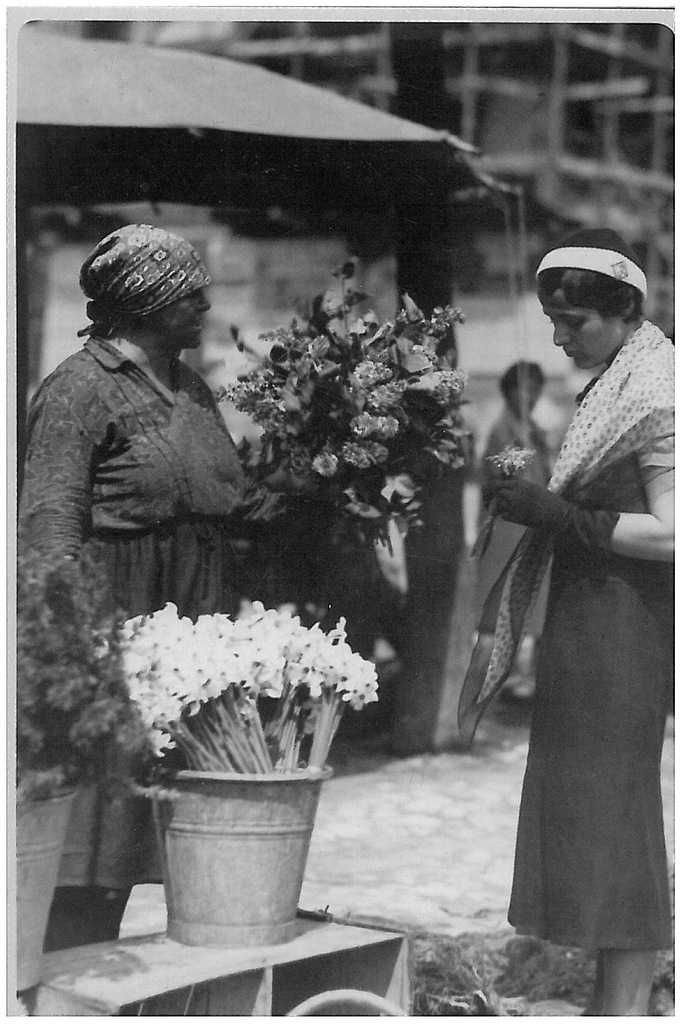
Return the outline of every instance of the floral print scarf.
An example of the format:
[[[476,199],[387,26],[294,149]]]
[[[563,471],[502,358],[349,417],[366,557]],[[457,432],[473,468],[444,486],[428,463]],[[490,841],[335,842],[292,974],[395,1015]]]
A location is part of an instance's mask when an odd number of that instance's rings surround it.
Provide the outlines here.
[[[629,454],[645,450],[660,435],[672,429],[674,406],[673,346],[660,329],[648,321],[644,321],[591,388],[577,409],[567,431],[548,489],[559,494],[569,492],[580,500],[581,490],[609,467]],[[481,715],[507,678],[529,613],[540,588],[552,555],[553,539],[534,528],[527,529],[487,599],[487,611],[494,601],[498,606],[493,647],[487,659],[486,654],[489,649],[477,638],[460,699],[459,718],[462,739],[471,740]]]

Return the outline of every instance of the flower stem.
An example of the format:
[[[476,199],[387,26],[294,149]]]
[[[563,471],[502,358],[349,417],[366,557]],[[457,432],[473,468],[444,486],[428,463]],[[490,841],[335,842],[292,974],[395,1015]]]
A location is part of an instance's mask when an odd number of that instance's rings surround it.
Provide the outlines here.
[[[235,702],[235,708],[247,743],[260,771],[267,772],[272,770],[272,764],[266,746],[257,707],[238,689],[237,696],[233,698]]]
[[[313,738],[309,760],[309,767],[324,769],[329,751],[344,710],[342,701],[339,695],[335,692],[330,693],[325,691],[321,699],[321,705],[319,713],[314,729]]]
[[[255,736],[258,751],[265,771],[272,771],[273,765],[267,745],[260,716],[256,707],[251,707],[250,712],[250,726]]]
[[[244,762],[242,751],[227,743],[225,734],[212,720],[210,712],[207,710],[194,717],[196,730],[200,733],[203,744],[215,753],[222,766],[222,770],[233,770],[233,763],[239,772],[250,771],[250,765]]]
[[[239,727],[232,716],[228,714],[226,708],[219,698],[214,704],[213,711],[218,719],[217,726],[220,732],[222,744],[236,766],[238,771],[248,771],[249,769],[244,763],[244,753],[236,733]]]
[[[222,694],[222,701],[217,702],[217,708],[219,715],[225,723],[224,733],[225,737],[230,739],[247,765],[246,771],[262,773],[269,770],[261,755],[258,743],[254,742],[248,722],[245,718],[245,714],[240,711],[235,695],[232,688]],[[241,704],[248,704],[243,697]]]
[[[248,737],[244,733],[244,724],[234,704],[234,699],[231,694],[222,705],[218,703],[216,709],[218,715],[222,722],[221,733],[225,744],[239,761],[241,771],[246,772],[258,771],[254,764],[254,757]]]
[[[222,770],[222,765],[196,738],[184,723],[179,722],[174,727],[174,734],[184,753],[190,768],[197,770]]]
[[[283,752],[284,768],[287,771],[292,771],[296,766],[294,762],[296,746],[296,741],[298,730],[298,724],[296,719],[289,719],[286,735],[286,744]]]

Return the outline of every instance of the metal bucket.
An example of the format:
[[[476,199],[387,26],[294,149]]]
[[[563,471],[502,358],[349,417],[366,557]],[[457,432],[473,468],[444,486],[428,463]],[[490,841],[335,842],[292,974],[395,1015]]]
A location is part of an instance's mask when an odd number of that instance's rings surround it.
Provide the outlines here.
[[[167,933],[170,938],[188,945],[228,947],[266,945],[288,941],[296,933],[296,914],[322,782],[332,774],[330,768],[321,773],[226,774],[189,771],[180,771],[173,782],[174,798],[156,802],[156,816],[159,823],[168,918]]]
[[[75,794],[71,792],[43,800],[28,800],[18,805],[16,841],[17,853],[17,990],[21,991],[37,984],[40,980],[44,937],[72,803]]]

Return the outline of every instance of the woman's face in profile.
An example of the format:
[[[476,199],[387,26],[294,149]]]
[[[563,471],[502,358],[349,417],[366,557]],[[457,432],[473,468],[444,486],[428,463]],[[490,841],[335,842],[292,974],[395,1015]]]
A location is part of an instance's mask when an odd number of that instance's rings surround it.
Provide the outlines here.
[[[573,360],[576,366],[582,369],[590,369],[607,361],[612,354],[624,341],[629,331],[628,325],[621,316],[605,316],[593,308],[573,305],[567,302],[562,291],[558,289],[550,299],[542,302],[543,311],[553,325],[553,341],[555,345],[562,348],[567,356]]]
[[[186,348],[197,348],[201,342],[201,336],[204,325],[204,315],[211,307],[204,289],[198,289],[148,316],[146,325],[147,329],[153,331],[168,342],[170,347],[180,350]]]

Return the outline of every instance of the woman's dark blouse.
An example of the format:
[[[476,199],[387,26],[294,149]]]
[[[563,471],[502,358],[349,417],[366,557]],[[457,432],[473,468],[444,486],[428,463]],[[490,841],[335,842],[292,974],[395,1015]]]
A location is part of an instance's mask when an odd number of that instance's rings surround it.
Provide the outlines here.
[[[30,546],[53,554],[76,555],[89,536],[146,532],[171,523],[211,517],[229,517],[239,509],[241,517],[261,517],[278,499],[260,490],[249,490],[236,449],[206,383],[181,361],[176,364],[174,388],[171,392],[158,384],[112,344],[100,339],[90,339],[80,351],[65,360],[42,384],[29,408],[28,449],[20,513],[22,540]]]

